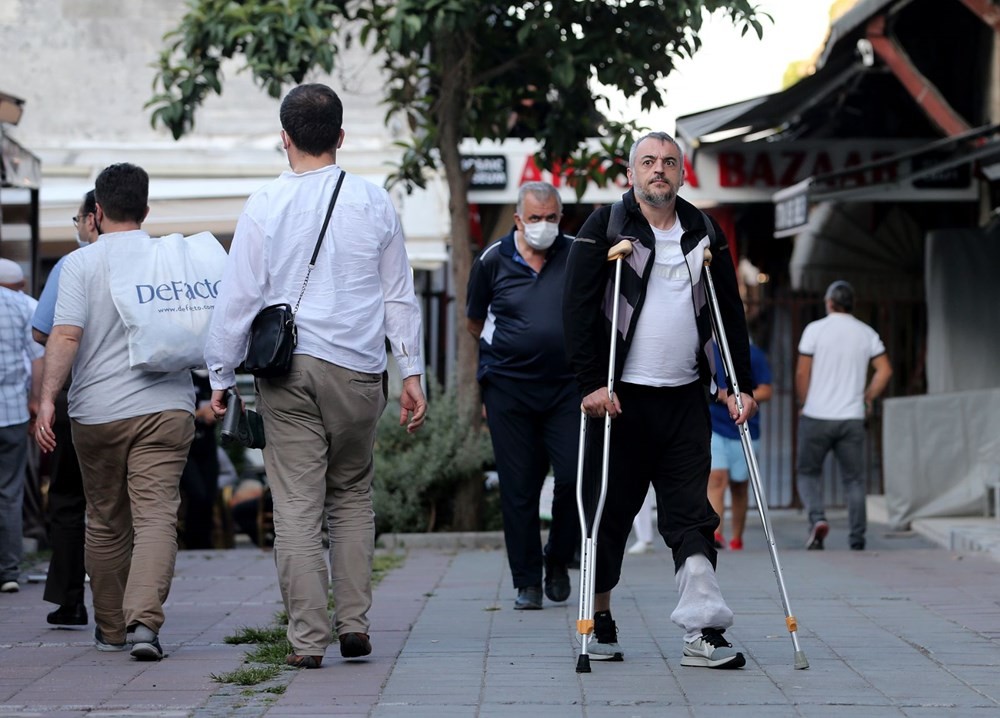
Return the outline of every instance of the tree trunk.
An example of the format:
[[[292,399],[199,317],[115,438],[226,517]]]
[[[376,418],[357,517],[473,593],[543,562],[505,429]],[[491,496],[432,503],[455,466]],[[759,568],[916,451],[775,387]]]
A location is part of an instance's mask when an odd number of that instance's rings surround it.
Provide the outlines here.
[[[468,67],[467,52],[460,41],[453,38],[438,47],[449,48],[454,55],[443,64],[453,70],[443,75],[438,104],[438,144],[449,190],[452,285],[455,293],[455,305],[457,359],[455,377],[459,425],[468,427],[473,434],[482,430],[479,389],[476,377],[478,361],[478,343],[466,329],[465,313],[468,278],[472,262],[469,225],[468,178],[462,170],[459,146],[462,140],[458,120],[464,110],[468,78],[463,68]],[[480,472],[463,481],[456,489],[454,501],[453,529],[468,531],[481,529],[484,479]]]

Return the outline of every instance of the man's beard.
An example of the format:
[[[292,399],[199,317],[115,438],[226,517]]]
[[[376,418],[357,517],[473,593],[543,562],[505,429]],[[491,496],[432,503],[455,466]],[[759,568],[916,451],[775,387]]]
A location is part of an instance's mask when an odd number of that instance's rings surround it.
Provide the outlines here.
[[[675,192],[672,186],[668,186],[668,188],[661,193],[655,193],[649,192],[643,188],[639,187],[635,188],[636,195],[648,204],[654,207],[663,207],[670,203],[675,197]]]

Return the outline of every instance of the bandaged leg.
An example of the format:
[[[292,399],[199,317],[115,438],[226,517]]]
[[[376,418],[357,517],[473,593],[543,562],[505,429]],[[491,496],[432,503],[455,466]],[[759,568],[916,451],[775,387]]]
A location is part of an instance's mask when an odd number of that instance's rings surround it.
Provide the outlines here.
[[[679,600],[671,616],[671,621],[685,631],[685,641],[689,642],[698,638],[704,628],[728,629],[733,623],[733,613],[724,600],[713,568],[708,558],[701,554],[690,555],[675,576],[679,594]]]

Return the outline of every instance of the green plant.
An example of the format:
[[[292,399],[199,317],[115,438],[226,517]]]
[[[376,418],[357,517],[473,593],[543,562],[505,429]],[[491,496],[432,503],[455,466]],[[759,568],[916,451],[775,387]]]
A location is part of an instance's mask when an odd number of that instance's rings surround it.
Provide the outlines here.
[[[408,434],[398,426],[398,413],[386,411],[379,423],[375,447],[375,464],[374,499],[377,532],[421,532],[448,529],[456,490],[465,482],[482,481],[484,469],[493,462],[492,448],[487,432],[459,420],[456,392],[454,388],[443,393],[434,385],[429,387],[430,399],[425,425],[413,434]]]

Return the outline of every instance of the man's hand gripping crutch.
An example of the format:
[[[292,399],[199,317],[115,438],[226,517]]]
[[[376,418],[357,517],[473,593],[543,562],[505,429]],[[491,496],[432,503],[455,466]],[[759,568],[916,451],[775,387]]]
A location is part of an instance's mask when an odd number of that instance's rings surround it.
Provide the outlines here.
[[[786,623],[794,648],[794,669],[805,669],[809,667],[808,661],[798,642],[797,633],[797,622],[791,610],[768,514],[766,499],[763,492],[758,465],[751,441],[748,424],[744,422],[739,427],[742,446],[764,531],[786,618]],[[725,373],[731,385],[739,413],[743,414],[743,405],[732,359],[710,269],[712,258],[711,251],[706,248],[704,255],[704,270],[711,317],[716,338],[723,360]]]
[[[589,406],[581,403],[581,413],[576,493],[581,532],[579,611],[577,624],[582,646],[576,669],[579,674],[591,672],[588,645],[593,636],[595,587],[595,564],[597,536],[608,488],[609,453],[611,421],[620,409],[614,393],[614,381],[621,273],[621,262],[633,251],[630,240],[622,240],[608,250],[608,261],[615,262],[615,274],[612,297],[611,332],[606,396],[600,396],[599,403]],[[588,416],[601,416],[605,418],[603,443],[601,481],[593,515],[588,518],[584,492],[584,464]]]

